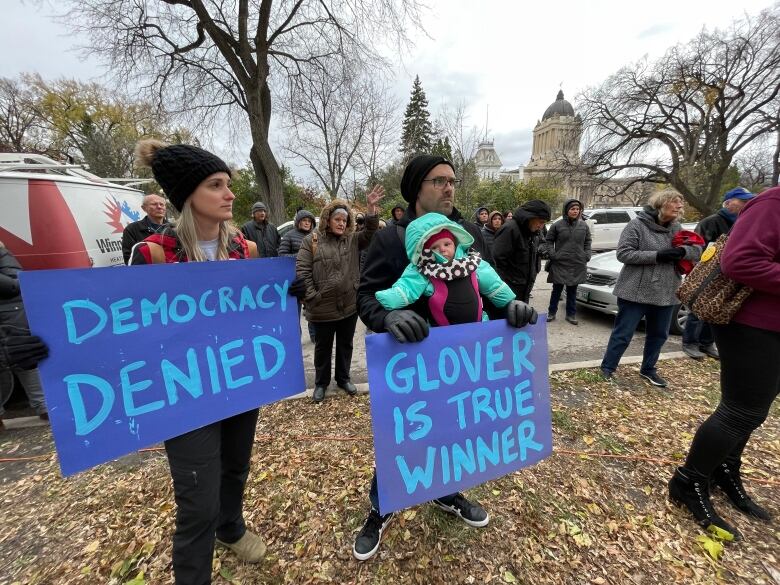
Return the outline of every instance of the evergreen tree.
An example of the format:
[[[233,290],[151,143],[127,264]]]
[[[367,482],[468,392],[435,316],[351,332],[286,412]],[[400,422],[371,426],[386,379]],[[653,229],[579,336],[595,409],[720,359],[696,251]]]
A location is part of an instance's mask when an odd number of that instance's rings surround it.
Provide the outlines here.
[[[411,97],[406,109],[403,122],[401,142],[399,150],[403,156],[404,163],[417,153],[431,153],[433,130],[428,109],[428,102],[418,76],[416,76],[411,93]]]
[[[448,137],[445,136],[444,138],[437,138],[434,143],[431,150],[432,154],[438,155],[443,157],[450,161],[452,161],[453,156],[451,146]]]

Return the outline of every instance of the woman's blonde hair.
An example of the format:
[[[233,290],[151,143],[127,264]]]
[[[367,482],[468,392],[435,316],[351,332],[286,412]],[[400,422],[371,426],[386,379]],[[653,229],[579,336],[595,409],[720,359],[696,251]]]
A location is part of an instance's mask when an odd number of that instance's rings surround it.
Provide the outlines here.
[[[188,260],[194,262],[207,261],[206,257],[198,243],[196,224],[191,204],[191,197],[185,201],[178,219],[174,223],[176,233]],[[238,231],[231,221],[221,221],[219,227],[219,234],[217,240],[216,260],[224,260],[229,258],[228,249],[231,241]]]
[[[684,199],[680,193],[672,190],[666,190],[653,194],[648,200],[648,205],[657,210],[659,210],[668,203],[676,199],[679,199],[684,202]]]

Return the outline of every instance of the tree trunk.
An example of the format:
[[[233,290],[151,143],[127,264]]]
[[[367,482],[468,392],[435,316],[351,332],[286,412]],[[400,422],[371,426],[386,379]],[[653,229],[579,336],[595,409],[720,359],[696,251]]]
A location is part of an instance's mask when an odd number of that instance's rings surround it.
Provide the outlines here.
[[[257,140],[253,140],[253,144],[250,150],[250,160],[253,166],[260,192],[257,197],[267,205],[271,221],[278,225],[287,221],[283,196],[283,191],[280,168],[268,144],[264,141],[259,144]]]
[[[253,143],[250,152],[250,160],[253,166],[260,192],[257,196],[267,204],[271,221],[278,225],[287,221],[283,193],[283,187],[280,168],[268,143],[268,130],[270,122],[270,92],[264,79],[257,83],[263,86],[259,89],[247,88],[247,101],[251,134]]]

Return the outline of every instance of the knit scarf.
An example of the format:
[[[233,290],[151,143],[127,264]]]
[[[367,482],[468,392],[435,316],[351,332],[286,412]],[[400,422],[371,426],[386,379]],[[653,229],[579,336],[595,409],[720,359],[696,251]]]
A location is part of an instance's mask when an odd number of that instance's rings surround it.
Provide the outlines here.
[[[479,252],[470,252],[466,257],[459,259],[455,258],[444,263],[437,262],[433,251],[428,249],[423,249],[420,259],[418,260],[417,267],[420,273],[427,278],[432,278],[445,281],[450,281],[466,277],[476,271],[481,260]]]

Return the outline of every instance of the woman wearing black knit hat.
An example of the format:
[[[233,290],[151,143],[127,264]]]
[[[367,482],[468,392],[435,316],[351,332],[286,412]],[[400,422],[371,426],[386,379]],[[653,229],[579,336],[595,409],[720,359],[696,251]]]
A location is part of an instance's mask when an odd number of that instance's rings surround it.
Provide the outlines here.
[[[176,584],[199,585],[211,583],[213,549],[216,541],[235,552],[238,557],[247,562],[259,562],[267,549],[260,537],[247,530],[243,517],[243,492],[249,469],[258,411],[254,409],[165,441],[177,506],[176,529],[173,539],[173,567]],[[230,170],[222,160],[205,150],[189,145],[166,145],[153,140],[139,142],[136,152],[138,161],[152,169],[153,175],[181,216],[172,226],[136,245],[130,265],[240,259],[257,256],[256,247],[248,243],[232,223],[232,207],[235,196],[230,189]]]

